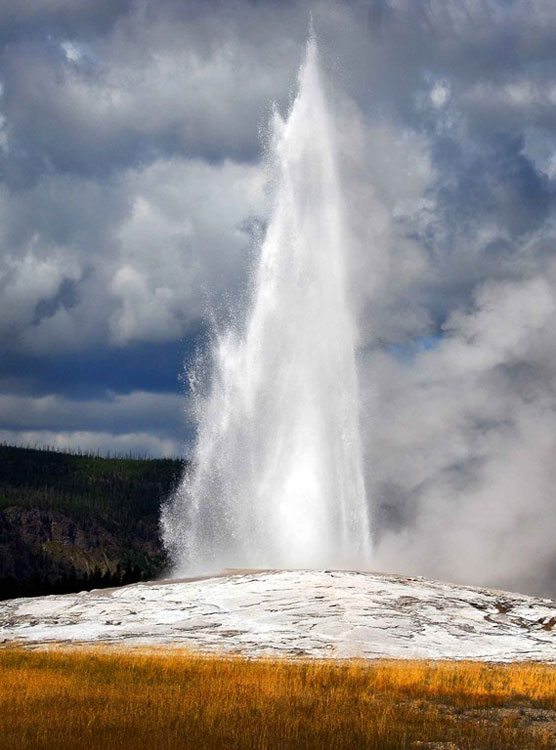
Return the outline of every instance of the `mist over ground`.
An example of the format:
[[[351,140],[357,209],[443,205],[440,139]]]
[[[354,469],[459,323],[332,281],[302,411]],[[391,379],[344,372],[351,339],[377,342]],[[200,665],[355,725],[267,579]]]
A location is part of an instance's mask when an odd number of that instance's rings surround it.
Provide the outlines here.
[[[207,300],[235,299],[244,291],[255,246],[268,209],[261,137],[273,101],[286,112],[312,11],[321,49],[342,152],[343,183],[353,231],[348,248],[352,298],[359,324],[360,382],[367,493],[373,509],[378,568],[556,596],[556,503],[554,497],[556,418],[556,278],[554,189],[556,172],[556,13],[550,0],[464,0],[429,3],[411,0],[322,3],[130,1],[78,4],[65,0],[0,2],[0,441],[179,456],[188,445],[187,401],[176,378],[209,321]]]

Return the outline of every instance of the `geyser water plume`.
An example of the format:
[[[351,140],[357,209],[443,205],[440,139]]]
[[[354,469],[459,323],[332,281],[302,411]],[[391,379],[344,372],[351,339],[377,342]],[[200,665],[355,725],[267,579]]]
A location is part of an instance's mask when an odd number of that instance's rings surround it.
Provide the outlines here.
[[[332,126],[320,80],[316,41],[311,37],[299,75],[299,89],[286,122],[275,114],[271,146],[276,190],[273,207],[255,275],[252,302],[243,328],[217,337],[212,354],[210,393],[197,401],[197,437],[192,468],[162,512],[163,537],[178,572],[199,572],[231,567],[367,567],[370,561],[371,539],[363,477],[359,425],[354,323],[347,304],[345,262],[347,236]]]

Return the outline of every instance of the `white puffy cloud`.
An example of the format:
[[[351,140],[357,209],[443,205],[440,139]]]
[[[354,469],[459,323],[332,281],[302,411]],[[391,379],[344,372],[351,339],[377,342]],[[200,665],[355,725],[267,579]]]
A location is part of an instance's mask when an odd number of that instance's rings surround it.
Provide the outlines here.
[[[45,259],[38,257],[33,251],[32,244],[20,259],[6,254],[2,259],[2,316],[0,324],[4,333],[9,333],[15,326],[26,327],[32,323],[37,302],[44,299],[49,299],[55,296],[64,280],[77,281],[82,273],[79,264],[73,256],[54,247]]]
[[[161,438],[149,432],[115,434],[98,431],[69,431],[57,432],[49,430],[20,430],[14,431],[0,429],[0,443],[24,447],[39,448],[47,448],[52,450],[78,452],[106,455],[129,456],[144,458],[173,458],[182,456],[183,447],[179,441],[166,438]]]
[[[12,349],[37,353],[83,349],[107,340],[109,344],[120,347],[131,341],[178,340],[205,312],[207,300],[239,286],[248,265],[252,243],[247,220],[261,212],[264,202],[262,170],[255,165],[241,165],[228,161],[212,165],[201,161],[177,158],[161,160],[143,168],[124,171],[117,183],[110,185],[106,193],[92,181],[77,177],[48,177],[21,193],[0,195],[0,212],[6,219],[0,231],[0,285],[4,292],[0,300],[0,335]]]
[[[118,304],[109,321],[112,339],[119,344],[132,340],[176,340],[186,331],[190,320],[204,316],[209,294],[216,297],[237,288],[246,270],[252,242],[249,234],[244,227],[245,220],[262,212],[264,200],[264,174],[258,166],[240,165],[227,161],[217,165],[209,165],[199,160],[174,160],[157,161],[146,169],[132,172],[126,176],[126,193],[133,196],[132,212],[118,232],[120,252],[111,283],[111,293]]]

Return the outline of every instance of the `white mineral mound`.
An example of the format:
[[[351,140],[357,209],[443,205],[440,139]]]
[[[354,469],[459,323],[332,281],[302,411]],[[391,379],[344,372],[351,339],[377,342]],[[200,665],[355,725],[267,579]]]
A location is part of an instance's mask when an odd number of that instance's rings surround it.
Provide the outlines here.
[[[251,655],[305,655],[313,657],[414,658],[473,659],[495,661],[532,660],[556,661],[556,601],[401,576],[342,571],[285,570],[234,572],[204,579],[142,583],[114,589],[0,602],[0,643],[8,644],[97,643],[143,646],[174,646],[196,650]]]

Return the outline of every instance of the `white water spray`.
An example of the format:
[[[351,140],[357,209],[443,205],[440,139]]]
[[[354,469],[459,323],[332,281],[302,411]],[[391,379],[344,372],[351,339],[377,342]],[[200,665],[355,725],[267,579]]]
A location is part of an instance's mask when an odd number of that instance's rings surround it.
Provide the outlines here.
[[[198,403],[198,426],[193,468],[162,512],[163,537],[178,572],[200,572],[232,567],[368,567],[370,560],[371,538],[363,478],[359,427],[354,324],[346,302],[345,258],[347,237],[331,122],[320,80],[316,41],[311,37],[300,73],[298,92],[286,122],[274,116],[272,148],[277,181],[275,198],[254,281],[253,299],[243,331],[230,331],[218,338],[213,352],[211,393]]]

